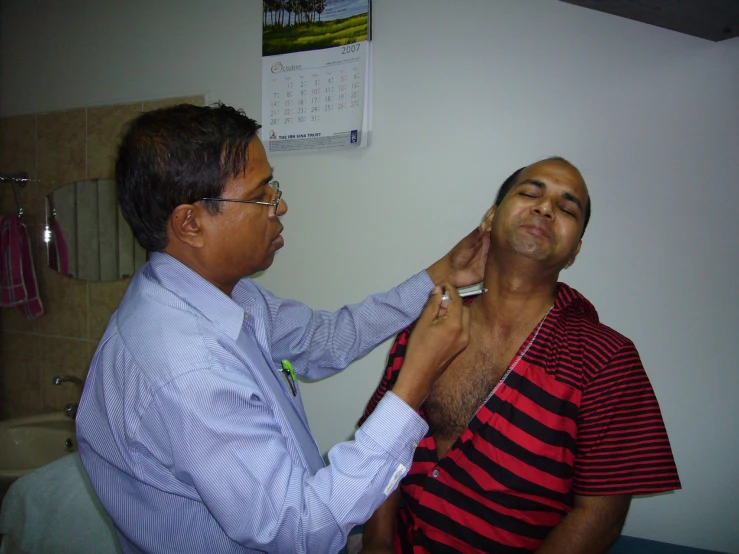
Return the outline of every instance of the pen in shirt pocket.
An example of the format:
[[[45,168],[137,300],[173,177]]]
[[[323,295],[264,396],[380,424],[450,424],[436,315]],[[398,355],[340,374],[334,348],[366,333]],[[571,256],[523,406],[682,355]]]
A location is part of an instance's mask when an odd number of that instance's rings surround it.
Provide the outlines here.
[[[297,391],[296,378],[294,370],[290,361],[288,360],[282,360],[281,364],[282,366],[282,372],[290,388],[292,395],[296,397]]]

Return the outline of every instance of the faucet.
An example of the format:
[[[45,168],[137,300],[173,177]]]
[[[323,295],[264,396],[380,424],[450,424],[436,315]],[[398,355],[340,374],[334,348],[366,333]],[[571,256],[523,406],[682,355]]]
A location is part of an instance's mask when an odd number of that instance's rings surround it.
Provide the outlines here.
[[[73,375],[59,375],[53,377],[53,384],[58,386],[65,382],[69,382],[74,383],[82,387],[84,386],[84,381],[81,379]],[[69,403],[65,405],[64,411],[67,416],[73,419],[77,418],[76,417],[78,407],[78,403]]]
[[[71,382],[76,384],[81,387],[85,386],[83,380],[73,375],[62,375],[53,377],[53,385],[60,385],[65,382]]]
[[[74,419],[76,418],[77,411],[78,407],[78,403],[69,403],[65,405],[64,411],[67,417]]]

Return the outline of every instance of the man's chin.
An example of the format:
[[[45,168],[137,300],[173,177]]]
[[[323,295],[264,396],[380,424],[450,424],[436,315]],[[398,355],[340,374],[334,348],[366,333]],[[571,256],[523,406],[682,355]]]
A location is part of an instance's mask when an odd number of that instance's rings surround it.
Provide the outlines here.
[[[513,242],[511,245],[513,250],[522,257],[535,260],[546,260],[550,253],[549,249],[543,248],[539,241],[529,241],[519,240]]]
[[[265,271],[273,265],[275,257],[276,251],[272,251],[265,256],[262,262],[256,271]]]

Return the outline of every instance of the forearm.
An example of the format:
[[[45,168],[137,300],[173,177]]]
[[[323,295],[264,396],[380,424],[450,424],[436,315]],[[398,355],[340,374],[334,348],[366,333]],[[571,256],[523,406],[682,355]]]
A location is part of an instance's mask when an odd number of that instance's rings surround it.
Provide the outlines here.
[[[621,527],[610,526],[594,534],[586,514],[581,510],[576,509],[566,516],[560,524],[552,530],[542,545],[536,550],[536,554],[596,554],[605,553],[610,546],[619,536]]]
[[[610,497],[591,497],[585,502],[579,502],[586,505],[576,506],[550,533],[547,538],[536,551],[539,554],[604,554],[619,536],[627,514],[630,500],[629,494]]]
[[[363,548],[367,548],[371,547],[376,549],[385,548],[392,548],[393,538],[395,526],[395,522],[400,503],[400,489],[396,489],[387,499],[375,512],[365,525],[362,537]]]
[[[427,268],[426,271],[434,284],[437,285],[448,279],[451,272],[450,264],[446,258],[442,258]]]

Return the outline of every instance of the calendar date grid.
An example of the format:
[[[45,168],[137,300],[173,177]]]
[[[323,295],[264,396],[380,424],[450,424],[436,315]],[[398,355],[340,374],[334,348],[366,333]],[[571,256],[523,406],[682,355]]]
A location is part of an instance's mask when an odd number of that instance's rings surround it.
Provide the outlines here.
[[[269,116],[270,126],[316,124],[336,112],[360,108],[362,99],[362,75],[357,66],[350,69],[343,69],[328,71],[309,71],[295,75],[288,75],[273,80],[281,84],[271,92]]]

